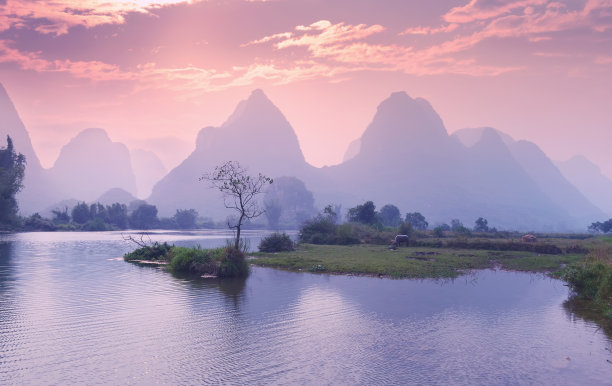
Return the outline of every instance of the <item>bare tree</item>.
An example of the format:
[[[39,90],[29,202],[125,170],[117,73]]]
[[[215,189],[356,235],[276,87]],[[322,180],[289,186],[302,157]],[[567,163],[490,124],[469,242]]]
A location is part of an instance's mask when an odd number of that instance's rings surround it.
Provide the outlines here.
[[[199,178],[200,181],[208,181],[211,188],[216,188],[223,194],[224,204],[226,208],[235,210],[238,216],[234,224],[228,220],[228,227],[236,230],[235,248],[238,249],[240,240],[241,228],[244,221],[255,218],[263,214],[265,210],[259,206],[256,197],[259,194],[263,193],[265,186],[272,183],[273,179],[259,173],[257,176],[252,176],[247,173],[247,169],[242,167],[237,161],[229,161],[224,164],[216,167],[213,173],[208,173]]]

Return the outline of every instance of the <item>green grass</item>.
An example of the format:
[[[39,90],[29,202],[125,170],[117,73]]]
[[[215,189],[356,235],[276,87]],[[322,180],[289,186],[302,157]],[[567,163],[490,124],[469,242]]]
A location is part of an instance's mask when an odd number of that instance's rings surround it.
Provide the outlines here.
[[[303,244],[296,251],[272,254],[266,253],[257,253],[251,262],[255,265],[293,270],[347,274],[382,276],[398,278],[436,278],[457,277],[463,270],[491,268],[499,265],[504,269],[528,271],[548,271],[560,269],[564,265],[580,260],[580,255],[539,255],[532,252],[494,251],[463,249],[411,247],[403,247],[396,250],[390,250],[383,246],[375,245],[352,245],[348,246]]]
[[[161,244],[155,243],[150,246],[144,246],[124,255],[124,260],[127,261],[140,264],[146,262],[165,263],[167,269],[175,273],[179,273],[201,275],[209,275],[221,277],[246,277],[249,273],[249,266],[247,261],[243,252],[232,247],[228,247],[213,249],[202,249],[201,247],[189,248],[171,246],[166,243]]]

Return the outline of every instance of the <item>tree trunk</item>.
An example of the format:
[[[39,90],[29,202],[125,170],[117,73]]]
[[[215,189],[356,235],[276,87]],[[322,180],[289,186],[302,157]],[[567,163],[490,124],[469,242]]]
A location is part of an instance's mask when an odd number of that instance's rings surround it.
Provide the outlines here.
[[[241,229],[241,225],[243,221],[244,215],[241,215],[237,224],[236,230],[237,229],[235,244],[235,248],[238,249],[239,249],[240,243],[239,245],[240,239]]]

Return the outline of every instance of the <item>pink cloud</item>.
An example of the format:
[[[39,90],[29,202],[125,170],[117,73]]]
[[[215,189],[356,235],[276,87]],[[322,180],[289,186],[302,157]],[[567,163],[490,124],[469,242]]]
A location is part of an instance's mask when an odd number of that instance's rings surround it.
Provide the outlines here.
[[[136,1],[90,0],[65,0],[43,1],[6,0],[4,4],[0,6],[0,30],[5,30],[14,26],[23,28],[25,20],[30,19],[44,20],[45,24],[40,25],[35,28],[38,33],[60,35],[68,33],[69,29],[75,26],[82,26],[89,28],[105,24],[121,24],[125,22],[125,16],[129,13],[148,13],[153,9],[175,4],[195,2],[199,0],[140,0]]]

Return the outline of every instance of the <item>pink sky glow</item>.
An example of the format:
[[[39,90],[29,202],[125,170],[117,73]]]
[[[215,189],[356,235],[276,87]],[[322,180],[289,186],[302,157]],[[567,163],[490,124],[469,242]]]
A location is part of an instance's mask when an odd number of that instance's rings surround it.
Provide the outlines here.
[[[61,147],[85,127],[104,127],[112,139],[130,147],[154,150],[169,168],[181,161],[193,148],[197,132],[204,126],[221,124],[237,104],[256,88],[262,88],[294,127],[307,160],[315,166],[339,164],[349,142],[360,136],[374,115],[377,105],[393,91],[405,90],[409,95],[429,99],[450,132],[467,127],[492,126],[520,139],[533,140],[556,161],[582,153],[612,177],[612,108],[612,0],[549,1],[545,0],[386,1],[366,0],[212,0],[204,1],[158,0],[142,1],[82,0],[0,0],[0,77],[22,117],[43,164],[51,167]]]

